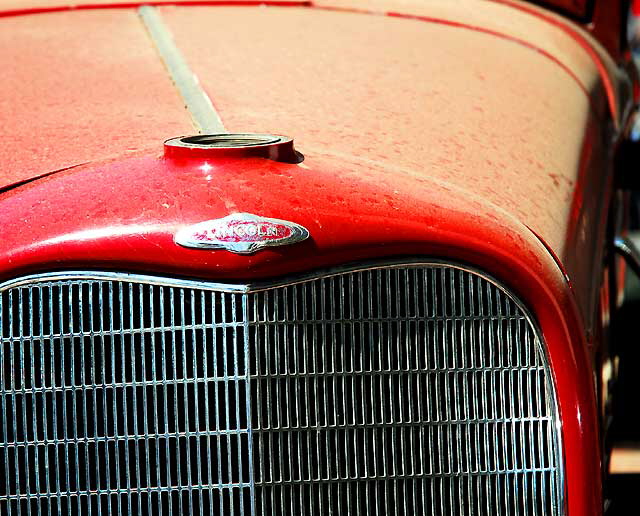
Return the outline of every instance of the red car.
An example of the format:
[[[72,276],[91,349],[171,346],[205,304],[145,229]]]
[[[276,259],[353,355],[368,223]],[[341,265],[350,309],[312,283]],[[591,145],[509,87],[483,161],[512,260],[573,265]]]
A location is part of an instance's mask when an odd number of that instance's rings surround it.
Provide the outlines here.
[[[638,144],[632,131],[638,88],[624,36],[629,5],[606,0],[555,0],[538,4],[509,0],[118,1],[4,0],[0,9],[0,116],[4,126],[0,156],[0,514],[17,514],[387,515],[602,515],[608,459],[609,389],[618,369],[609,321],[621,302],[625,259],[634,267],[635,249],[626,239]]]

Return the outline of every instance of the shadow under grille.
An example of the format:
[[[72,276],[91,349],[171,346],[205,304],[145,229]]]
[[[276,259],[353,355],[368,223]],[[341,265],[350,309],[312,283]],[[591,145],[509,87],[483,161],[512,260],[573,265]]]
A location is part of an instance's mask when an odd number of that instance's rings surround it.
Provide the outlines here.
[[[510,294],[478,274],[452,266],[435,264],[390,266],[343,272],[247,293],[227,292],[205,284],[97,273],[42,277],[4,288],[0,294],[2,341],[0,354],[0,514],[124,514],[309,515],[352,514],[411,515],[560,514],[562,486],[556,402],[542,344],[524,312]]]

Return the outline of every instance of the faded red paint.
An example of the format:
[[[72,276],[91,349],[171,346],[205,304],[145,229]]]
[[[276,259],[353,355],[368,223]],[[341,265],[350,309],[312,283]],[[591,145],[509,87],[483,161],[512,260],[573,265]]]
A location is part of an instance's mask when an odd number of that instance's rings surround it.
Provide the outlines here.
[[[606,62],[604,54],[583,36],[577,27],[558,16],[541,9],[532,8],[516,0],[491,0],[522,10],[559,27],[587,52],[597,67],[605,89],[611,110],[615,119],[619,119],[621,115],[616,92],[615,77],[611,64]],[[621,19],[614,19],[609,25],[615,27],[615,46],[611,47],[610,35],[606,32],[602,34],[608,44],[608,48],[618,58],[620,49],[619,48]],[[601,1],[598,13],[605,10],[612,12],[618,11],[619,7],[612,7],[608,1],[606,9],[603,7],[606,1]],[[599,31],[600,29],[601,17],[597,17]]]
[[[126,155],[153,146],[171,136],[195,132],[190,119],[135,11],[119,10],[77,12],[72,15],[61,13],[0,19],[0,46],[4,65],[0,87],[0,118],[3,122],[3,142],[0,148],[0,185],[4,186],[84,162]]]
[[[389,12],[385,15],[392,17],[445,25],[487,34],[513,42],[528,48],[541,54],[564,70],[578,85],[589,98],[591,101],[591,93],[586,85],[582,83],[577,74],[560,60],[550,53],[526,40],[522,39],[493,30],[469,24],[426,16],[415,15],[397,12]],[[607,88],[612,112],[617,115],[617,109],[611,88]]]
[[[21,1],[11,2],[5,2],[0,9],[0,17],[9,17],[68,11],[85,10],[92,10],[114,8],[131,9],[147,5],[156,6],[180,5],[187,6],[279,6],[310,7],[313,3],[309,0],[153,0],[147,1],[141,0],[137,1],[117,0],[102,0],[65,4],[55,0],[43,0],[30,6]]]
[[[397,4],[396,0],[375,0],[368,2],[366,7],[361,7],[357,0],[151,0],[147,1],[107,0],[83,1],[71,4],[60,3],[59,0],[42,0],[30,6],[20,1],[13,0],[5,3],[0,10],[0,17],[7,17],[75,10],[90,10],[110,8],[136,8],[144,5],[161,6],[181,5],[186,6],[257,6],[308,7],[371,14],[385,14],[404,17],[420,17],[423,6],[418,2],[406,1],[400,4],[406,11],[400,12],[394,10]],[[486,0],[498,4],[502,4],[537,17],[562,30],[578,43],[591,57],[601,73],[600,78],[604,83],[610,106],[616,122],[621,117],[617,86],[610,78],[615,72],[615,66],[599,48],[567,20],[538,7],[533,7],[518,0]],[[618,6],[613,8],[603,0],[596,4],[593,18],[587,26],[616,58],[620,58],[623,49],[619,47],[620,37],[619,32],[623,17]],[[573,3],[575,0],[558,0],[559,7],[566,6],[570,11],[571,3],[581,14],[584,6]],[[487,27],[475,27],[499,35],[506,36]],[[548,53],[543,47],[537,48],[553,59],[553,53]],[[470,5],[469,10],[477,10],[477,5]],[[524,39],[513,38],[514,40],[526,43]],[[429,5],[427,9],[432,9],[434,5]],[[384,6],[385,10],[381,10],[380,6]],[[465,0],[459,6],[469,1]]]
[[[485,3],[480,10],[474,0],[458,0],[457,6],[448,6],[441,10],[442,2],[437,1],[427,4],[418,0],[408,0],[399,4],[394,0],[371,0],[368,4],[368,10],[363,10],[358,0],[315,0],[314,6],[348,12],[389,15],[411,18],[424,18],[430,21],[448,22],[469,28],[474,28],[534,47],[556,61],[585,82],[580,72],[581,67],[576,59],[579,52],[566,46],[556,47],[559,34],[553,34],[550,28],[572,40],[574,48],[576,43],[589,58],[591,64],[595,64],[607,96],[610,108],[616,122],[625,115],[625,101],[620,99],[626,95],[622,91],[616,64],[602,47],[582,29],[565,18],[540,7],[518,0],[487,0],[499,8],[493,9]],[[612,9],[605,7],[606,1],[598,3],[595,20],[587,26],[604,39],[607,48],[616,58],[620,58],[619,35],[621,22],[618,8]],[[544,21],[545,25],[536,26],[531,17]],[[517,12],[526,16],[526,24],[522,25]],[[473,25],[469,25],[470,20],[479,20]],[[612,32],[616,45],[612,47]],[[482,16],[483,12],[491,17]]]
[[[602,235],[606,198],[596,193],[608,162],[605,99],[597,82],[598,68],[591,60],[591,83],[584,68],[579,80],[556,61],[569,62],[563,53],[556,59],[520,42],[433,19],[400,19],[337,11],[315,12],[302,9],[264,9],[248,18],[241,9],[166,8],[162,11],[177,41],[231,130],[279,131],[295,136],[300,150],[393,167],[400,173],[432,178],[474,192],[531,228],[562,261],[579,295],[585,323],[591,325],[595,300],[593,267],[599,266],[596,235]],[[586,188],[593,188],[593,197],[572,209]],[[221,27],[213,35],[208,28],[215,22]],[[377,47],[375,59],[371,59],[371,45]],[[586,137],[590,139],[588,155],[584,151]],[[584,50],[573,42],[575,53]],[[272,60],[274,54],[282,56],[278,62]],[[202,52],[204,41],[210,46]],[[580,223],[572,220],[576,212]]]

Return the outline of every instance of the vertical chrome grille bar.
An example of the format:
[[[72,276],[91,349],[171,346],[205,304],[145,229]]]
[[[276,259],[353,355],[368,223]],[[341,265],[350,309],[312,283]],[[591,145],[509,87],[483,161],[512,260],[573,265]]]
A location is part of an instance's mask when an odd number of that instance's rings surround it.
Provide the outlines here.
[[[114,314],[118,319],[118,321],[122,322],[122,305],[118,304],[118,310],[117,314],[115,313],[114,290],[114,286],[113,282],[107,282],[108,288],[107,312],[108,314],[108,328],[110,339],[110,357],[112,368],[116,361],[116,341],[117,329],[114,324]],[[116,396],[117,373],[114,368],[111,372],[112,402],[113,430],[113,438],[118,434],[119,424],[119,417]],[[118,442],[116,441],[113,445],[113,462],[115,462],[115,472],[109,471],[108,477],[111,482],[111,478],[115,473],[115,486],[118,493],[122,492],[121,480],[120,479],[121,463]],[[123,516],[122,503],[122,496],[117,494],[117,516]],[[105,378],[105,414],[108,414],[106,398],[107,383]],[[106,442],[105,447],[107,458],[111,455],[108,451],[109,442]],[[101,314],[104,314],[104,304],[101,308]],[[110,508],[113,496],[109,495],[110,503]],[[110,435],[106,431],[105,435]]]
[[[210,406],[209,386],[205,385],[203,390],[206,428],[207,432],[206,453],[207,484],[209,487],[209,512],[210,516],[214,516],[214,490],[213,486],[214,482],[212,463],[214,459],[212,452],[212,437],[211,426],[212,416]],[[204,378],[209,378],[209,345],[208,332],[205,326],[202,333],[203,335],[203,355],[202,359],[203,365],[203,374]],[[206,322],[208,313],[206,309],[207,301],[213,297],[214,293],[201,291],[201,319],[206,327]],[[212,348],[214,355],[216,349]],[[213,306],[213,300],[210,305]]]
[[[178,327],[180,334],[180,340],[182,344],[181,355],[183,387],[183,398],[184,402],[183,406],[184,420],[184,454],[186,458],[186,471],[189,514],[194,514],[193,501],[193,491],[191,453],[191,437],[189,415],[190,401],[188,395],[188,375],[187,366],[188,360],[187,347],[185,311],[185,291],[181,288],[179,291],[179,323]],[[176,380],[178,377],[178,373],[176,369]]]
[[[123,366],[121,373],[121,381],[123,385],[122,400],[122,429],[124,440],[118,443],[118,450],[117,452],[118,456],[123,449],[125,462],[124,483],[126,487],[121,487],[122,476],[116,471],[119,482],[119,489],[124,489],[126,493],[125,513],[132,511],[132,501],[131,480],[130,475],[131,469],[130,464],[129,439],[128,405],[126,369],[124,365],[129,361],[126,354],[125,335],[125,306],[124,302],[125,298],[124,293],[125,283],[118,283],[118,305],[120,310],[119,331],[120,359]],[[118,410],[117,404],[114,402],[114,411]]]
[[[142,444],[144,444],[144,479],[143,484],[146,491],[151,485],[151,462],[149,452],[150,442],[149,435],[148,412],[149,406],[147,392],[146,344],[147,333],[143,332],[140,336],[140,364],[141,374],[140,381],[142,389],[142,438]],[[138,285],[138,308],[139,324],[142,329],[146,328],[145,314],[146,314],[146,305],[144,295],[144,285]],[[146,493],[147,503],[147,513],[152,514],[152,503],[151,492],[144,492],[138,494],[139,506],[142,507],[142,495]],[[154,327],[151,320],[150,328]],[[136,409],[136,420],[138,412]],[[135,434],[140,435],[137,430]]]
[[[212,408],[215,414],[216,433],[217,441],[216,445],[217,459],[217,478],[219,483],[223,482],[222,471],[222,466],[223,462],[222,457],[222,433],[219,408],[220,406],[220,383],[219,381],[214,384],[214,405]],[[220,321],[217,320],[216,307],[219,304],[218,301],[224,294],[213,292],[212,314],[213,328],[213,347],[212,351],[213,359],[213,367],[214,375],[219,375],[218,353],[219,343],[218,334],[215,327],[219,323],[224,323],[224,311]],[[218,490],[219,510],[219,514],[223,514],[224,508],[224,500],[223,491],[220,486]]]
[[[254,474],[254,448],[252,426],[253,428],[252,395],[252,385],[251,372],[252,356],[250,340],[250,322],[252,318],[249,311],[249,295],[245,293],[242,297],[243,331],[244,335],[243,343],[244,359],[245,395],[246,399],[245,406],[245,413],[247,429],[248,478],[249,484],[249,516],[255,516],[256,512],[256,500]]]
[[[0,485],[0,503],[8,514],[128,514],[132,512],[257,516],[349,514],[522,515],[563,514],[560,430],[554,390],[544,347],[525,309],[506,291],[477,272],[442,264],[404,264],[348,270],[255,289],[107,273],[51,274],[4,284],[0,289],[0,417],[0,451],[5,479]]]
[[[203,506],[204,502],[202,472],[202,453],[200,423],[201,425],[199,402],[198,363],[197,364],[198,350],[198,336],[196,332],[196,304],[195,291],[190,289],[191,320],[189,329],[191,346],[193,375],[194,383],[193,404],[194,426],[196,442],[196,455],[198,498],[198,511],[201,516],[204,514]],[[208,429],[205,428],[205,436]],[[184,337],[186,343],[186,334]]]
[[[34,314],[33,305],[33,291],[34,287],[28,287],[28,300],[27,305],[28,331],[30,372],[31,394],[31,407],[32,413],[30,422],[33,427],[33,431],[35,474],[35,485],[37,505],[36,510],[38,514],[41,514],[42,508],[40,501],[43,492],[40,485],[40,473],[41,461],[40,456],[41,440],[39,436],[39,424],[37,415],[36,396],[36,383],[37,379],[36,372],[36,336],[34,330],[34,317],[30,314]],[[31,513],[31,507],[29,503],[29,513]],[[27,405],[25,398],[25,406]]]
[[[130,345],[129,355],[131,366],[131,387],[130,387],[133,409],[132,419],[133,433],[132,439],[126,443],[132,445],[134,449],[135,485],[140,486],[140,490],[135,491],[135,496],[138,514],[142,514],[142,487],[140,466],[140,446],[139,417],[140,413],[138,405],[138,391],[137,368],[135,344],[135,335],[130,334],[129,347]],[[133,328],[137,325],[134,321],[134,293],[133,295],[134,284],[130,283],[127,286],[127,306],[129,313],[129,324],[128,328]],[[143,326],[142,319],[138,325]]]
[[[11,377],[11,402],[12,412],[10,418],[12,415],[13,432],[11,441],[17,441],[18,437],[17,403],[16,388],[16,376],[15,353],[12,345],[9,348],[11,367],[10,373]],[[14,492],[20,492],[20,467],[18,458],[19,450],[16,446],[13,450],[14,460],[15,474],[13,482],[15,487]],[[12,338],[14,337],[14,318],[13,311],[14,291],[9,291],[9,331]],[[16,511],[20,516],[21,512],[20,500],[17,500],[16,507]],[[10,442],[9,437],[6,442]]]
[[[154,432],[159,435],[161,434],[160,420],[158,414],[159,410],[158,395],[159,386],[157,382],[159,378],[157,368],[157,360],[154,351],[151,355],[151,371],[152,379],[155,383],[153,386],[153,420],[152,427]],[[155,350],[158,348],[156,338],[157,331],[155,330],[157,310],[154,300],[158,287],[154,285],[149,285],[149,310],[150,326],[155,329],[150,333],[150,349]],[[157,437],[154,444],[155,454],[155,483],[160,484],[162,475],[161,470],[160,443]],[[156,514],[161,516],[164,512],[161,496],[158,493],[157,498]],[[148,508],[151,514],[153,507],[151,504],[151,492],[148,496],[150,500]],[[166,385],[164,377],[160,376],[163,388]],[[163,426],[165,434],[168,432],[165,421]],[[152,485],[148,480],[148,488]],[[162,319],[159,326],[162,327]]]
[[[85,344],[84,339],[85,329],[84,324],[85,304],[82,298],[82,294],[84,283],[77,284],[77,305],[72,303],[72,307],[77,306],[78,315],[77,320],[78,333],[82,336],[77,339],[77,343],[79,348],[79,364],[73,364],[78,370],[80,392],[78,393],[82,421],[81,428],[81,435],[77,436],[76,449],[83,448],[84,454],[83,460],[80,459],[79,465],[84,471],[84,479],[79,480],[79,485],[82,485],[81,491],[89,491],[91,488],[89,465],[91,464],[89,456],[89,442],[83,439],[89,432],[89,425],[86,408],[87,404],[87,382],[85,366],[87,362],[85,355]],[[71,386],[76,386],[76,379],[74,376]],[[78,498],[78,506],[81,507],[82,498]],[[79,392],[75,388],[74,392]]]
[[[55,437],[51,440],[49,426],[49,403],[47,403],[47,392],[43,390],[42,395],[42,423],[44,430],[45,479],[47,502],[46,512],[49,516],[53,513],[52,494],[52,484],[50,471],[53,467],[49,458],[50,441],[56,441]],[[43,294],[47,289],[39,285],[38,290],[40,303],[38,309],[38,318],[40,326],[40,341],[41,347],[40,360],[40,380],[41,386],[44,390],[47,386],[46,361],[47,349],[51,350],[51,354],[54,348],[51,344],[49,338],[52,332],[51,325],[48,329],[48,333],[45,332],[45,304]],[[50,370],[54,372],[54,361],[52,357]],[[55,410],[54,408],[53,419],[54,429],[56,424]],[[0,369],[2,368],[1,351],[2,344],[0,344]],[[0,314],[2,313],[1,300],[0,302]],[[0,336],[2,336],[1,323],[0,325]],[[53,387],[53,381],[50,386]],[[53,405],[55,408],[55,399]]]
[[[10,380],[6,372],[7,368],[7,362],[6,353],[5,349],[12,353],[11,347],[4,342],[5,330],[4,321],[0,320],[0,335],[3,339],[0,343],[0,388],[2,392],[0,399],[0,409],[2,412],[2,441],[0,441],[8,444],[10,440],[8,426],[7,422],[9,414],[7,407],[7,393],[11,391]],[[8,445],[4,455],[4,472],[5,478],[4,480],[7,511],[9,516],[13,513],[13,503],[8,499],[12,492],[10,479],[9,457],[12,451]],[[0,295],[0,314],[5,314],[5,308],[4,297]]]
[[[89,415],[93,426],[93,431],[99,435],[98,419],[99,411],[97,399],[98,392],[97,371],[99,371],[99,359],[96,358],[96,348],[101,339],[96,337],[95,318],[97,312],[94,305],[93,294],[93,288],[95,283],[92,281],[88,283],[88,299],[86,304],[88,307],[88,316],[90,319],[88,331],[90,346],[90,357],[89,364],[83,363],[83,371],[86,371],[87,365],[90,369],[90,390],[92,405],[93,409]],[[99,443],[95,442],[92,447],[94,447],[92,460],[87,459],[87,466],[93,462],[93,468],[86,467],[88,489],[91,489],[90,470],[95,476],[95,483],[96,489],[102,489],[101,476],[101,463],[99,449]],[[101,497],[98,496],[96,502],[96,511],[98,516],[102,516],[102,510]],[[87,399],[85,398],[84,412],[87,413]],[[88,455],[90,445],[87,441],[86,446]],[[85,342],[83,342],[83,350],[85,347]],[[80,304],[85,304],[83,299]],[[91,499],[87,503],[91,505]],[[85,386],[87,381],[85,376]]]
[[[61,494],[71,491],[70,472],[69,432],[69,425],[67,410],[67,392],[65,392],[66,370],[67,372],[65,357],[67,354],[67,348],[64,335],[64,284],[60,284],[55,287],[58,292],[58,325],[60,352],[60,381],[61,399],[63,422],[62,437],[61,441],[64,449],[64,459],[63,463],[64,475],[63,491],[59,484],[56,489],[59,494],[59,506],[62,507],[63,500],[66,501],[68,515],[71,516],[72,512],[71,501],[68,496]],[[53,338],[52,347],[56,345]],[[8,291],[10,296],[12,291]],[[56,384],[54,379],[54,386]],[[11,327],[13,326],[10,321]]]
[[[171,396],[173,403],[173,420],[175,436],[175,452],[177,459],[175,464],[176,468],[176,482],[181,482],[183,477],[182,470],[185,466],[181,456],[180,428],[179,421],[179,407],[178,402],[179,394],[177,350],[176,332],[171,330],[171,341],[170,345],[171,353],[171,371],[170,369],[172,389]],[[170,328],[176,329],[175,304],[176,300],[175,289],[169,289],[169,312]],[[182,493],[178,492],[177,495],[179,512],[184,515],[183,498]]]
[[[171,447],[171,441],[169,437],[171,431],[171,427],[169,417],[169,389],[167,357],[169,350],[165,329],[167,318],[166,304],[160,301],[159,305],[160,317],[159,322],[161,334],[160,338],[161,342],[160,353],[161,351],[161,367],[162,371],[161,380],[163,400],[162,410],[165,417],[163,424],[163,429],[166,437],[164,444],[164,463],[166,468],[165,479],[165,486],[174,486],[172,471],[174,469],[170,459],[172,458]],[[173,501],[172,493],[167,493],[166,498],[166,505],[168,514],[172,512]],[[163,286],[159,286],[159,299],[164,301],[166,292]],[[174,430],[177,430],[177,421],[173,420]],[[159,504],[164,510],[164,505],[161,500]],[[161,485],[160,478],[157,483]],[[175,382],[173,388],[175,393]],[[157,445],[160,449],[160,444]]]
[[[229,344],[226,329],[223,333],[222,351],[223,361],[224,391],[225,407],[225,428],[227,431],[224,438],[228,471],[226,477],[221,478],[220,481],[225,484],[232,484],[233,459],[231,449],[231,434],[229,431],[231,427],[230,414],[230,405],[229,364],[228,352]],[[223,321],[228,323],[227,313],[228,307],[227,298],[227,294],[222,294],[222,301]],[[233,502],[233,494],[232,489],[229,489],[229,507],[228,512],[230,516],[234,516],[235,512]],[[236,329],[235,324],[232,324],[233,340],[231,346],[234,346],[236,341]],[[235,323],[235,309],[231,306],[232,322]]]
[[[80,476],[81,471],[80,466],[80,436],[79,431],[82,431],[78,417],[78,389],[76,389],[77,373],[77,358],[76,341],[77,337],[75,337],[77,325],[78,315],[74,309],[75,305],[74,300],[74,287],[78,287],[79,283],[68,285],[67,307],[69,315],[68,325],[71,336],[69,343],[70,352],[69,361],[71,365],[70,370],[70,375],[68,387],[70,386],[72,402],[71,408],[72,430],[72,442],[75,470],[75,489],[79,492],[83,491]],[[80,497],[75,500],[76,504],[75,511],[80,511]],[[71,508],[73,499],[69,496],[68,502]],[[66,489],[71,490],[70,484]]]
[[[110,306],[106,312],[103,297],[105,284],[97,281],[98,299],[97,315],[99,316],[99,322],[97,330],[99,336],[98,338],[100,345],[100,374],[102,412],[103,420],[103,433],[105,437],[109,435],[109,428],[107,392],[107,348],[105,344],[106,338],[104,324],[105,326],[104,316],[107,312],[112,317]],[[111,491],[111,481],[110,477],[111,467],[111,455],[108,448],[109,443],[104,441],[104,457],[105,475],[104,485],[107,493]],[[113,514],[112,505],[112,499],[109,495],[105,495],[107,509],[105,514]],[[100,444],[96,442],[96,469],[99,471],[101,467],[99,456],[99,448]],[[97,397],[95,394],[94,401],[96,422],[95,425],[98,426],[97,419],[99,415]],[[95,318],[93,295],[91,295],[90,308],[90,312]],[[98,500],[98,511],[100,516],[102,513],[102,507],[101,500]],[[98,364],[94,362],[94,367],[98,368]],[[98,383],[94,378],[94,386]],[[100,480],[97,487],[101,488]]]
[[[26,341],[24,333],[25,320],[24,317],[24,288],[19,288],[19,315],[18,319],[19,329],[20,369],[20,404],[22,408],[21,415],[21,422],[24,429],[24,439],[27,443],[29,439],[29,430],[34,432],[36,428],[28,428],[32,425],[28,425],[26,405],[27,407],[26,392],[26,367],[25,353]],[[23,473],[26,492],[28,499],[31,495],[30,471],[26,467]],[[26,444],[22,450],[24,454],[24,463],[29,465],[29,446]],[[27,514],[31,516],[31,504],[27,504]]]

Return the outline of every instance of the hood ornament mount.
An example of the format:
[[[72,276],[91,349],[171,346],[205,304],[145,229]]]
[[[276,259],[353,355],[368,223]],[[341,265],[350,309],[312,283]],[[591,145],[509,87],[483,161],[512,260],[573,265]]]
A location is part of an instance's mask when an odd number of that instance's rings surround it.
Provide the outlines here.
[[[264,248],[294,244],[306,240],[309,236],[309,231],[301,225],[288,221],[263,217],[247,213],[235,213],[222,218],[205,221],[184,228],[177,233],[174,238],[175,242],[184,247],[198,249],[222,249],[239,254],[252,254]]]
[[[295,164],[302,162],[304,158],[302,154],[295,150],[292,138],[278,135],[247,133],[222,133],[218,134],[203,134],[173,138],[164,142],[164,154],[166,158],[182,159],[199,158],[206,159],[229,158],[248,158],[255,157],[273,160],[279,162]]]

